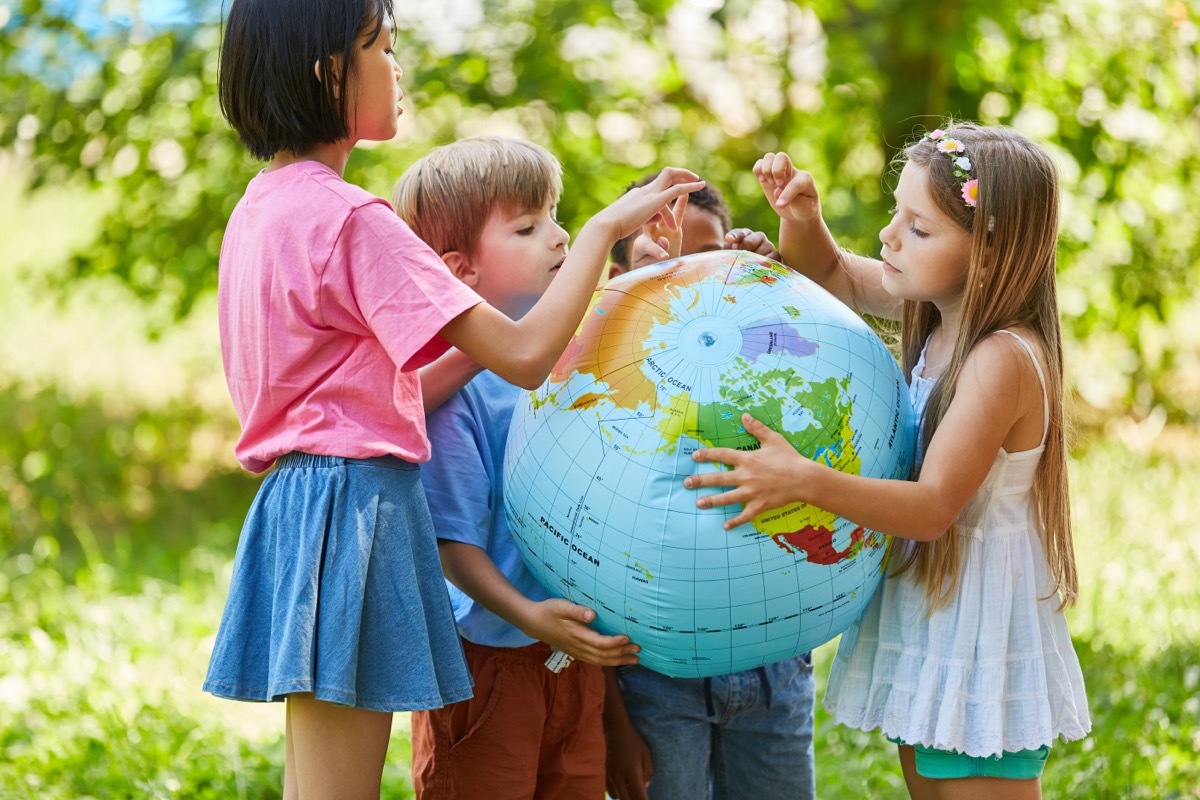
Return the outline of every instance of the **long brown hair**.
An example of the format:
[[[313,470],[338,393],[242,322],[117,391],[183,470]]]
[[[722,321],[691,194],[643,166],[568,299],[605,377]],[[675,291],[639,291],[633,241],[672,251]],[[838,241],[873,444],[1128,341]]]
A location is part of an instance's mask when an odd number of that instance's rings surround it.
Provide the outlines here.
[[[1068,486],[1066,437],[1063,410],[1063,368],[1062,339],[1056,292],[1056,264],[1059,200],[1056,168],[1046,152],[1025,137],[1007,128],[958,123],[945,125],[947,135],[962,143],[978,185],[977,206],[971,207],[962,200],[963,179],[954,174],[953,160],[937,150],[933,140],[924,137],[907,147],[896,162],[918,164],[927,170],[931,195],[938,208],[970,234],[970,255],[962,301],[961,323],[948,366],[935,383],[924,412],[922,442],[927,446],[954,399],[956,384],[968,354],[983,339],[1003,329],[1021,327],[1034,331],[1044,349],[1047,365],[1046,386],[1049,408],[1045,449],[1036,471],[1035,490],[1040,531],[1049,569],[1064,605],[1073,604],[1078,592],[1073,548]],[[946,603],[958,586],[960,538],[957,524],[935,542],[906,542],[892,574],[911,570],[924,587],[931,610]],[[931,302],[905,300],[902,313],[902,357],[905,374],[911,374],[927,338],[940,322],[940,313]]]

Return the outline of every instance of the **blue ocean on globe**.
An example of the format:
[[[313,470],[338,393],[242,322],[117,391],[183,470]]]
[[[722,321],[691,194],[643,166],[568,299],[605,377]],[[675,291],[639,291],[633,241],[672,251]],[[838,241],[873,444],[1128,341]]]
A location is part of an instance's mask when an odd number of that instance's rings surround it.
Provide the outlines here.
[[[690,458],[695,449],[714,446],[753,449],[758,443],[740,424],[746,411],[785,436],[804,455],[846,472],[881,478],[908,478],[916,433],[906,383],[887,346],[861,318],[817,285],[774,261],[742,251],[721,251],[676,259],[611,280],[598,291],[575,336],[543,386],[521,398],[513,415],[504,468],[507,522],[530,570],[551,593],[596,610],[598,631],[626,634],[641,647],[640,664],[673,677],[701,677],[736,672],[792,657],[834,639],[859,616],[881,580],[886,537],[820,509],[800,503],[766,513],[729,532],[722,527],[741,507],[696,509],[697,492],[683,488],[683,478],[703,468]]]

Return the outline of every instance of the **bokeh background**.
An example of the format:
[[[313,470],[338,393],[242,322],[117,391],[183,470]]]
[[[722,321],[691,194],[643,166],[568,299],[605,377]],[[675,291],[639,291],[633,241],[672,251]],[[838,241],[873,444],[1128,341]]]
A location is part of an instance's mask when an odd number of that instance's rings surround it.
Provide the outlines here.
[[[1195,0],[812,0],[561,0],[396,0],[406,110],[396,140],[355,150],[346,177],[385,197],[405,167],[433,145],[486,132],[542,142],[563,161],[566,186],[559,217],[572,232],[634,179],[667,163],[690,167],[727,192],[737,224],[776,233],[778,223],[749,172],[760,153],[783,149],[817,177],[830,225],[845,246],[876,255],[892,183],[887,164],[905,142],[949,116],[1013,126],[1049,147],[1061,171],[1063,195],[1060,277],[1072,435],[1072,477],[1082,597],[1068,615],[1087,677],[1095,727],[1092,738],[1055,748],[1044,781],[1046,796],[1081,798],[1200,798],[1200,111],[1200,8]],[[256,169],[220,116],[215,93],[222,4],[176,0],[0,0],[0,798],[273,798],[281,792],[283,706],[230,704],[199,692],[228,581],[240,521],[258,484],[232,458],[236,426],[221,373],[213,303],[218,251],[225,220]],[[879,738],[835,726],[817,715],[818,794],[824,798],[905,797],[893,749]],[[397,714],[385,778],[385,797],[409,796],[407,718]],[[828,672],[832,643],[817,652],[819,688]]]

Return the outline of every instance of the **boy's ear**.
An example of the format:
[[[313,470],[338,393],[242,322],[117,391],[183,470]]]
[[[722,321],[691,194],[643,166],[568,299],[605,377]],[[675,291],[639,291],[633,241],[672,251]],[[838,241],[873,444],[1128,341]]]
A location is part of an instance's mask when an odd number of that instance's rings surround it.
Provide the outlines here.
[[[615,261],[611,261],[609,267],[608,277],[610,280],[624,274],[628,273],[631,270],[629,266]]]
[[[467,286],[476,286],[479,279],[479,274],[465,254],[460,251],[449,251],[440,257],[454,276]]]

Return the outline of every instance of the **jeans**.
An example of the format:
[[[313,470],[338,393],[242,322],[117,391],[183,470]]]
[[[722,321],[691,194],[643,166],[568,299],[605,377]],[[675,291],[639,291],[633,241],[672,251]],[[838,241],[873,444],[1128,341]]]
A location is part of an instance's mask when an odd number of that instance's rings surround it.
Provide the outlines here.
[[[813,800],[815,793],[813,737],[814,685],[810,654],[760,668],[712,678],[672,678],[639,666],[619,668],[618,677],[628,714],[651,751],[655,771],[649,787],[650,800],[694,800],[707,797],[717,800],[775,800]]]

